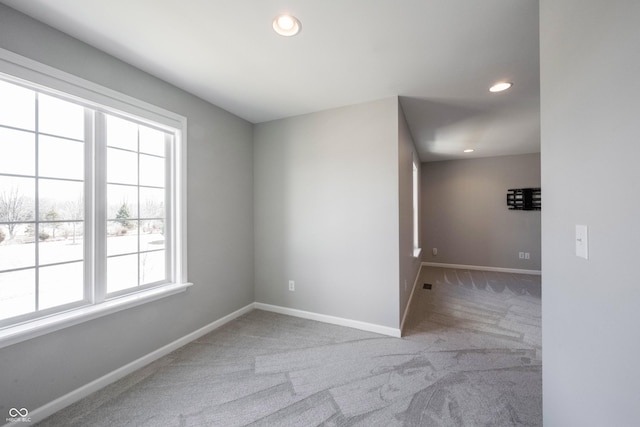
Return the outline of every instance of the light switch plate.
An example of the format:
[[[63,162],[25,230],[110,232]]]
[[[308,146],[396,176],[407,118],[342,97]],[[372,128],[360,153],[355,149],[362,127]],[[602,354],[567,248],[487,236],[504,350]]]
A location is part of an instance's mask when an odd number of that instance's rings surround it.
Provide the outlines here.
[[[576,225],[575,241],[576,247],[576,256],[586,259],[588,259],[588,229],[586,225]]]

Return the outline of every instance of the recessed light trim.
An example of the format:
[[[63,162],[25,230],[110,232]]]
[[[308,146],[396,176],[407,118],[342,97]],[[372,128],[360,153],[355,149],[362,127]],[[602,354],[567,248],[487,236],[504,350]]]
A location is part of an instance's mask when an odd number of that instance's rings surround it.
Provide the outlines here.
[[[509,82],[497,82],[489,88],[489,91],[493,93],[505,91],[513,86],[513,83]]]
[[[469,153],[474,152],[474,149],[466,149],[462,151],[465,153]]]
[[[301,24],[299,20],[295,17],[291,15],[284,14],[276,17],[273,22],[273,27],[274,31],[280,35],[287,37],[294,36],[300,32],[301,28]]]

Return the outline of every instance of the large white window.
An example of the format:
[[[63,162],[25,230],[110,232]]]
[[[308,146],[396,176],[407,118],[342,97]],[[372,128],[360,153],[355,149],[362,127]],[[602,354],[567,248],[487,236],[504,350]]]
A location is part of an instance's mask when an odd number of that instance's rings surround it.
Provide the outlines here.
[[[184,118],[0,50],[0,343],[17,341],[178,291],[186,288],[184,202]],[[48,86],[26,78],[44,74]]]

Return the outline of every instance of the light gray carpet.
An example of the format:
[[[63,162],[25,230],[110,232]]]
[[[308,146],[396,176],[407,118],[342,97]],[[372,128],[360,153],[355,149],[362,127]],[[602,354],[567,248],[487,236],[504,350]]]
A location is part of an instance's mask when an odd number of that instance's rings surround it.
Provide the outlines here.
[[[542,426],[540,277],[533,276],[435,268],[423,268],[402,339],[260,311],[253,311],[43,421],[39,426],[150,426],[385,426]],[[422,283],[432,283],[433,290],[422,290]]]

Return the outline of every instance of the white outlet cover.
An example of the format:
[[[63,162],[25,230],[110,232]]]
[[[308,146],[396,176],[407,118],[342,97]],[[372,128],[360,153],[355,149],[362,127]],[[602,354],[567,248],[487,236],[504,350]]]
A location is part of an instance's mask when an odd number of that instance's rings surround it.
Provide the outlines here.
[[[576,256],[586,259],[588,259],[588,227],[585,225],[576,225],[575,246]]]

